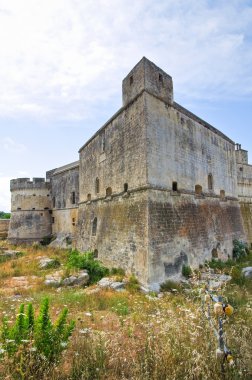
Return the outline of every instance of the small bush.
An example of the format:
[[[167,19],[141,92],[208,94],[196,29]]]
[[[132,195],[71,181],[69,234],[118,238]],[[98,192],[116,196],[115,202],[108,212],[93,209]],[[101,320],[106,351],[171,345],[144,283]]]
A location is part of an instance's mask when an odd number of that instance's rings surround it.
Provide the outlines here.
[[[125,270],[121,268],[112,268],[110,272],[112,276],[113,275],[125,276]]]
[[[184,265],[183,264],[182,271],[182,275],[186,278],[187,278],[191,277],[192,273],[192,270],[190,266]]]
[[[70,253],[67,264],[69,268],[87,269],[90,278],[89,282],[90,284],[94,283],[98,281],[103,277],[109,274],[109,269],[103,266],[98,260],[94,259],[93,253],[92,252],[88,252],[81,254],[76,250],[72,250]]]
[[[246,279],[242,271],[238,266],[234,266],[231,271],[230,274],[232,278],[232,282],[236,284],[241,286],[245,284],[246,280]]]
[[[161,284],[160,287],[160,291],[163,292],[173,292],[174,290],[179,291],[181,290],[181,285],[178,283],[174,281],[170,280],[167,280]]]
[[[41,241],[40,240],[40,245],[45,246],[49,245],[55,238],[54,236],[50,235],[43,237]]]
[[[138,279],[133,275],[131,275],[128,282],[126,286],[126,289],[131,292],[136,292],[140,290],[140,285]]]
[[[6,363],[10,367],[9,369],[15,379],[30,379],[31,372],[36,371],[37,375],[41,371],[46,370],[59,362],[62,352],[67,348],[69,339],[74,329],[74,321],[67,322],[68,309],[64,308],[57,320],[53,325],[49,313],[49,302],[47,298],[42,302],[39,314],[36,319],[32,304],[28,304],[26,310],[24,304],[21,304],[14,324],[10,325],[8,319],[4,317],[1,333],[1,351],[2,360],[6,359]]]
[[[236,239],[233,242],[233,258],[237,260],[239,260],[245,257],[246,257],[249,252],[247,244],[243,242]]]

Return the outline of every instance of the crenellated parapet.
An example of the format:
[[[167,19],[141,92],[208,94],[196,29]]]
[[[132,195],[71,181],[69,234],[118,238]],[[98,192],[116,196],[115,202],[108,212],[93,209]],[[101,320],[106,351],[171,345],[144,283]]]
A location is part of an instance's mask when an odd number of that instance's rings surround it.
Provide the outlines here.
[[[11,199],[11,217],[8,238],[11,243],[40,241],[42,238],[51,234],[52,217],[51,212],[52,205],[51,194],[51,185],[49,181],[45,180],[45,178],[33,178],[31,181],[30,178],[17,178],[10,181]]]
[[[10,190],[12,191],[17,190],[21,190],[42,189],[50,189],[50,181],[49,181],[44,178],[38,178],[34,177],[31,182],[30,178],[22,178],[12,179],[10,182]]]

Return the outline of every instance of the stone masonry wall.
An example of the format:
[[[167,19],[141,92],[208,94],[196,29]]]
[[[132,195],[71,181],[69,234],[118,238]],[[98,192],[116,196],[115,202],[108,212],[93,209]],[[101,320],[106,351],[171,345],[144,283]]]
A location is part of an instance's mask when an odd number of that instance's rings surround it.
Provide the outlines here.
[[[106,190],[116,193],[123,192],[126,183],[129,190],[146,185],[146,130],[144,121],[144,100],[142,95],[137,98],[130,106],[125,108],[113,119],[85,146],[80,151],[80,202],[84,202],[88,199],[96,199],[106,196]],[[97,181],[100,183],[97,190]]]
[[[55,235],[61,234],[75,236],[77,222],[78,220],[78,213],[79,191],[79,165],[75,163],[71,167],[71,164],[62,168],[57,169],[50,174],[51,187],[52,203],[52,233]]]
[[[11,243],[40,241],[42,238],[51,234],[51,216],[50,212],[51,206],[50,187],[50,183],[46,182],[44,178],[35,178],[31,181],[25,177],[11,181],[11,217],[8,238]]]
[[[211,260],[213,253],[222,259],[226,259],[232,256],[233,238],[244,239],[244,234],[243,227],[239,205],[237,201],[221,201],[216,198],[207,197],[207,198],[189,195],[172,195],[167,191],[149,190],[149,283],[153,284],[161,283],[171,276],[176,276],[180,274],[183,264],[195,267],[206,260]]]
[[[224,191],[226,196],[237,197],[237,192],[236,179],[237,177],[234,145],[232,141],[215,132],[194,120],[174,107],[166,104],[153,96],[146,94],[147,123],[148,159],[147,167],[148,173],[148,182],[152,185],[164,188],[172,189],[172,183],[177,181],[177,188],[182,191],[184,190],[194,192],[196,185],[201,185],[203,193],[209,193],[220,197],[220,190]],[[212,178],[212,189],[209,188],[208,177],[210,174]]]
[[[80,205],[79,214],[79,225],[78,248],[83,251],[90,250],[94,251],[97,250],[99,260],[109,267],[121,267],[128,273],[135,273],[141,282],[147,284],[148,252],[147,248],[148,246],[147,233],[148,229],[147,202],[147,191],[142,191],[131,192],[123,195],[116,195],[111,198],[84,203]],[[97,227],[96,232],[93,230],[95,217],[97,220]]]
[[[8,219],[0,219],[0,240],[2,239],[6,239],[8,235],[8,232],[10,220]]]

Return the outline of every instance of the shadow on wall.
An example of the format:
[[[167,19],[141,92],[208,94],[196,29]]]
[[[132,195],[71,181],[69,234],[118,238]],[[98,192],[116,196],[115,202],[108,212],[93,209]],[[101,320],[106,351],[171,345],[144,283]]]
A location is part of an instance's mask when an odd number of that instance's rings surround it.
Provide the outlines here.
[[[175,257],[174,262],[175,263],[164,263],[165,270],[165,274],[167,277],[179,274],[181,273],[183,265],[188,265],[188,257],[186,253],[182,251],[181,251],[179,256]]]

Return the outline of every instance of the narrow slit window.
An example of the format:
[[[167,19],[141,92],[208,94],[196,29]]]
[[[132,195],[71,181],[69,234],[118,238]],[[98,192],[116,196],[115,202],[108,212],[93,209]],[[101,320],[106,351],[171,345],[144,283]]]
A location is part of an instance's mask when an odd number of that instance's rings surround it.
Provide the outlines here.
[[[133,76],[130,76],[130,85],[134,84],[133,83]]]
[[[159,81],[162,85],[163,83],[163,75],[161,74],[159,74]]]
[[[124,192],[126,193],[128,190],[128,183],[125,183],[124,186]]]
[[[98,194],[100,190],[100,187],[99,178],[96,178],[95,183],[95,190],[96,194]]]
[[[172,184],[172,190],[176,192],[178,189],[177,182],[174,181]]]
[[[76,202],[76,197],[75,192],[72,192],[72,204],[75,204]]]
[[[56,199],[57,198],[53,197],[53,203],[52,201],[53,205],[53,208],[55,208],[56,204]]]
[[[209,174],[208,177],[208,190],[213,190],[213,178],[212,174]]]
[[[92,223],[92,236],[96,236],[97,230],[97,217],[95,217]]]
[[[87,194],[87,200],[90,201],[91,201],[91,194],[89,194],[91,193]]]

